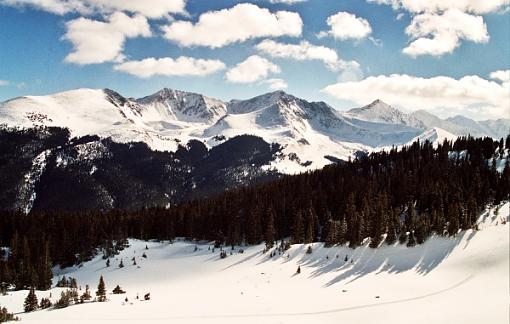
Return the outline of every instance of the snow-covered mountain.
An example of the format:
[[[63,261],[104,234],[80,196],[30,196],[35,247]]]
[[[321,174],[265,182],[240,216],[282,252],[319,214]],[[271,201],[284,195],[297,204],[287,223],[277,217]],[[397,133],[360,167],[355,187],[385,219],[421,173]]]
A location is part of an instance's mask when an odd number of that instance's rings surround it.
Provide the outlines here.
[[[427,129],[438,127],[458,136],[463,135],[470,135],[476,137],[480,137],[487,136],[497,138],[504,137],[510,133],[510,119],[502,119],[492,120],[476,121],[466,117],[459,115],[445,119],[444,120],[423,110],[419,110],[412,113],[411,116],[421,121]]]
[[[375,100],[369,105],[359,108],[352,109],[345,113],[344,115],[367,121],[391,124],[401,124],[420,129],[427,128],[422,121],[412,115],[406,114],[380,100]]]
[[[68,128],[73,136],[97,135],[104,138],[109,137],[118,142],[145,142],[153,149],[163,151],[176,151],[180,143],[187,143],[192,140],[201,141],[211,148],[235,136],[247,134],[260,137],[269,143],[277,143],[282,147],[281,152],[275,160],[266,166],[287,174],[321,167],[337,159],[346,159],[361,151],[367,152],[377,148],[405,144],[416,138],[433,138],[437,142],[444,133],[440,129],[448,133],[445,137],[465,135],[501,137],[510,131],[510,120],[501,120],[478,122],[460,116],[444,120],[423,111],[406,114],[379,100],[361,108],[340,112],[323,102],[309,102],[281,91],[264,94],[247,100],[235,100],[224,102],[199,94],[169,89],[165,89],[140,99],[127,98],[111,90],[78,89],[46,96],[25,96],[0,103],[0,124],[19,127],[55,126]]]

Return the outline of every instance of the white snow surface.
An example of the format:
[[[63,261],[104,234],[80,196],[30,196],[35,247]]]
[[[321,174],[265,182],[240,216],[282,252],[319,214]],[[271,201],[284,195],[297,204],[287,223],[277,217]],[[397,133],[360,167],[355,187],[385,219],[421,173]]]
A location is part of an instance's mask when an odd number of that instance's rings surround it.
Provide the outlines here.
[[[93,302],[71,306],[60,310],[45,310],[21,314],[26,291],[11,292],[0,298],[1,305],[18,314],[23,323],[221,323],[379,323],[504,323],[508,323],[509,253],[509,202],[500,206],[498,216],[493,209],[480,216],[479,231],[470,230],[458,233],[454,238],[432,236],[424,244],[411,248],[398,244],[371,249],[367,242],[355,250],[343,246],[327,248],[318,243],[312,244],[313,254],[306,255],[307,245],[294,245],[283,255],[270,256],[262,253],[263,245],[246,247],[243,254],[238,253],[240,247],[235,247],[234,254],[220,260],[218,248],[213,252],[209,251],[210,244],[179,241],[173,243],[130,240],[130,246],[113,259],[109,268],[105,268],[105,261],[99,256],[80,266],[56,271],[63,275],[75,277],[82,289],[89,283],[94,294],[99,276],[103,274],[109,293],[117,284],[127,291],[125,295],[108,295],[109,301],[104,303]],[[60,294],[60,288],[55,288],[50,291],[36,291],[38,299],[51,295],[54,301]],[[142,301],[135,298],[138,293],[140,297],[149,292],[152,300]],[[117,268],[121,258],[126,267]],[[131,257],[135,257],[138,265],[132,265]],[[297,266],[301,266],[301,274],[296,274]],[[140,257],[145,252],[149,258]],[[126,296],[130,302],[123,302]]]

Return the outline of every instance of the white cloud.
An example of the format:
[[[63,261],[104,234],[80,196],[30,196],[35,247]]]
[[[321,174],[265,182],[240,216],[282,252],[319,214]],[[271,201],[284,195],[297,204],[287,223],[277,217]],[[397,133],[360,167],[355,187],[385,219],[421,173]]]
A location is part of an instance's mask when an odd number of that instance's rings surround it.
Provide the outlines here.
[[[108,17],[107,22],[93,20],[81,17],[70,21],[66,23],[67,30],[62,39],[70,41],[73,45],[73,50],[65,59],[66,62],[81,64],[93,64],[114,61],[118,62],[124,59],[122,52],[126,38],[143,37],[147,37],[151,36],[150,27],[145,17],[139,15],[132,17],[120,12],[117,12]]]
[[[286,11],[280,11],[273,13],[268,10],[249,3],[243,3],[230,8],[217,11],[206,12],[199,17],[198,21],[194,24],[188,21],[176,21],[163,28],[165,38],[186,47],[193,46],[207,46],[213,48],[222,47],[231,43],[240,42],[253,38],[266,37],[293,36],[300,36],[302,32],[303,23],[298,13]]]
[[[484,79],[477,76],[466,76],[460,79],[456,79],[444,76],[440,76],[429,78],[423,78],[406,75],[393,74],[389,75],[372,76],[359,81],[339,83],[328,86],[322,90],[335,98],[352,101],[362,106],[376,99],[380,99],[390,104],[402,107],[409,110],[426,109],[444,115],[467,114],[476,117],[486,118],[491,117],[503,117],[508,118],[510,111],[510,89],[508,83],[500,83]],[[496,72],[494,76],[500,77],[500,73]]]
[[[452,53],[460,44],[461,40],[468,40],[477,43],[484,43],[488,42],[489,38],[486,25],[481,16],[476,16],[462,12],[456,9],[451,9],[439,14],[435,14],[425,13],[414,16],[410,25],[406,28],[406,32],[413,40],[408,47],[403,49],[403,53],[415,57],[419,55],[428,55],[439,56],[448,53]]]
[[[501,70],[490,73],[490,77],[491,79],[500,81],[503,83],[509,83],[510,81],[510,70]]]
[[[411,24],[407,27],[406,32],[411,38],[411,44],[402,51],[406,54],[414,57],[422,55],[440,56],[447,53],[451,53],[460,46],[462,39],[479,43],[486,43],[489,39],[487,28],[481,15],[510,9],[510,0],[366,0],[370,2],[392,6],[394,10],[407,10],[411,15],[412,19]]]
[[[7,86],[11,83],[10,82],[6,80],[1,80],[0,78],[0,86]]]
[[[279,58],[291,58],[299,61],[310,60],[320,60],[330,69],[334,71],[340,70],[353,67],[359,67],[358,63],[354,61],[345,61],[341,60],[335,50],[327,47],[313,45],[306,41],[303,41],[298,44],[290,44],[282,43],[271,40],[264,40],[256,46],[256,49],[261,52],[272,57]]]
[[[123,11],[140,14],[150,18],[161,18],[173,13],[185,13],[186,0],[146,0],[142,1],[138,0],[0,0],[0,5],[14,6],[17,7],[28,6],[56,14],[61,15],[69,13],[78,13],[88,15],[96,13],[109,14],[118,11]]]
[[[157,58],[148,58],[138,61],[128,61],[114,66],[115,70],[127,73],[142,78],[149,78],[156,75],[171,76],[206,76],[221,70],[225,69],[225,64],[218,60],[197,59],[195,58],[182,56],[175,59],[169,57],[156,59]]]
[[[510,5],[510,0],[367,0],[370,2],[381,4],[390,5],[395,9],[403,9],[412,13],[435,12],[445,11],[451,9],[456,9],[464,12],[468,12],[478,14],[484,14],[501,10]]]
[[[280,73],[281,69],[275,64],[266,59],[256,55],[252,55],[245,60],[229,70],[226,74],[226,78],[229,82],[236,83],[250,83],[254,82],[259,81],[266,78],[270,73]]]
[[[270,79],[264,80],[260,83],[267,84],[270,89],[273,90],[283,90],[288,88],[288,85],[286,81],[282,79],[277,78],[274,78]]]
[[[368,21],[363,18],[357,17],[353,14],[346,12],[339,12],[336,14],[331,16],[327,18],[327,23],[330,28],[330,31],[323,31],[318,34],[319,37],[324,37],[330,35],[337,39],[343,40],[352,39],[362,39],[366,37],[371,34],[372,30],[370,25]]]

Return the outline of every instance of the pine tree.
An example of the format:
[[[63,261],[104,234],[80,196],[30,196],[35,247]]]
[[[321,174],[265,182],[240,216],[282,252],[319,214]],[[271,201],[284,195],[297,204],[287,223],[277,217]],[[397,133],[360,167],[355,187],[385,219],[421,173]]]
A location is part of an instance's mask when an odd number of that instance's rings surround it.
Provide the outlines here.
[[[52,306],[52,303],[49,298],[42,298],[40,302],[39,308],[40,307],[42,309],[46,309]]]
[[[69,290],[67,290],[61,292],[61,296],[59,300],[58,299],[54,306],[56,308],[63,308],[68,307],[71,303],[72,298]]]
[[[251,208],[248,212],[246,223],[246,232],[245,236],[246,240],[246,243],[251,244],[256,244],[260,243],[261,232],[260,229],[260,218],[258,209],[254,208]]]
[[[316,217],[315,212],[311,206],[306,214],[306,228],[305,239],[305,243],[310,243],[314,242],[315,236],[315,225]]]
[[[330,218],[327,222],[327,233],[325,241],[325,247],[329,247],[333,246],[338,243],[337,232],[338,234],[337,226],[335,221],[331,219]]]
[[[266,246],[268,249],[273,247],[274,243],[275,230],[274,219],[274,213],[272,208],[267,209],[267,221],[265,233],[265,238]]]
[[[80,298],[80,302],[83,303],[86,301],[90,300],[92,297],[90,293],[89,286],[90,285],[86,285],[85,291]]]
[[[298,209],[295,213],[293,227],[293,243],[303,243],[304,239],[304,228],[302,214],[301,210]]]
[[[362,240],[363,226],[364,226],[363,221],[363,214],[357,212],[353,193],[350,193],[347,200],[346,207],[346,216],[348,220],[348,229],[349,247],[354,248],[360,245]]]
[[[126,292],[118,285],[117,285],[112,292],[114,293],[112,294],[123,294]]]
[[[74,278],[70,278],[69,287],[73,289],[77,289],[78,287],[77,280]]]
[[[400,233],[399,238],[399,243],[402,244],[406,243],[406,242],[408,238],[407,232],[403,229]]]
[[[372,221],[371,230],[371,240],[369,246],[372,248],[377,248],[381,241],[381,236],[384,232],[385,220],[387,216],[386,213],[386,199],[385,194],[380,194],[377,200],[377,209],[373,213],[371,217]]]
[[[39,271],[37,288],[40,290],[47,290],[51,288],[53,274],[51,269],[52,263],[51,263],[49,247],[49,242],[45,240],[44,248],[44,252],[42,257],[39,263]]]
[[[18,321],[19,319],[13,315],[14,314],[8,312],[8,311],[5,307],[1,307],[3,308],[0,308],[0,323],[4,322],[13,321]]]
[[[100,276],[98,287],[96,293],[97,301],[100,302],[105,302],[106,300],[106,289],[103,277],[104,276]]]
[[[29,292],[29,293],[25,299],[24,304],[24,308],[25,312],[30,312],[34,311],[38,309],[38,301],[34,288],[31,288]]]
[[[408,247],[412,247],[416,245],[415,235],[414,235],[413,231],[410,231],[408,236],[408,240],[407,245]]]
[[[454,203],[451,203],[448,209],[448,233],[451,237],[452,236],[456,235],[459,229],[459,220],[460,212],[459,207],[457,202],[452,202]]]
[[[345,219],[342,219],[339,227],[337,241],[340,244],[345,244],[347,241],[347,233],[348,229],[347,227],[347,223]]]
[[[397,215],[399,215],[400,211],[399,209],[395,209],[391,215],[389,217],[388,224],[388,228],[387,235],[385,240],[386,244],[391,245],[395,243],[397,239],[397,228],[398,220]]]

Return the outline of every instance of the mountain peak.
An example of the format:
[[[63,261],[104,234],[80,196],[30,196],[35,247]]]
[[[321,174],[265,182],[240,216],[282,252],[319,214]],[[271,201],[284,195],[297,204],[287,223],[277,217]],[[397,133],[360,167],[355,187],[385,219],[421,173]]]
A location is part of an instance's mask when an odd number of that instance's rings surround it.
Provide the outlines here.
[[[396,117],[400,117],[404,114],[400,110],[396,109],[379,99],[376,99],[371,103],[367,105],[360,108],[355,108],[348,111],[347,113],[354,116],[359,118],[364,119],[371,121],[385,122],[389,122],[393,121]]]
[[[370,104],[363,107],[361,109],[371,110],[386,111],[396,111],[400,112],[398,109],[394,108],[388,104],[379,99],[377,99],[370,103]]]
[[[225,103],[216,99],[207,97],[201,94],[166,88],[163,89],[153,94],[136,100],[137,103],[153,108],[158,112],[156,115],[166,116],[171,119],[190,122],[204,122],[209,123],[214,122],[223,116],[226,111]]]
[[[355,108],[348,111],[345,115],[352,118],[355,118],[371,122],[391,124],[400,124],[423,130],[425,127],[421,121],[415,117],[402,112],[399,109],[395,108],[379,99],[378,99],[367,105],[360,108]]]
[[[281,90],[270,92],[245,100],[233,100],[228,103],[229,108],[228,109],[230,113],[238,114],[251,112],[273,106],[279,103],[283,102],[287,103],[293,100],[297,100],[297,98]]]
[[[367,106],[369,107],[378,105],[383,104],[387,106],[389,106],[380,99],[375,99],[372,103]]]

